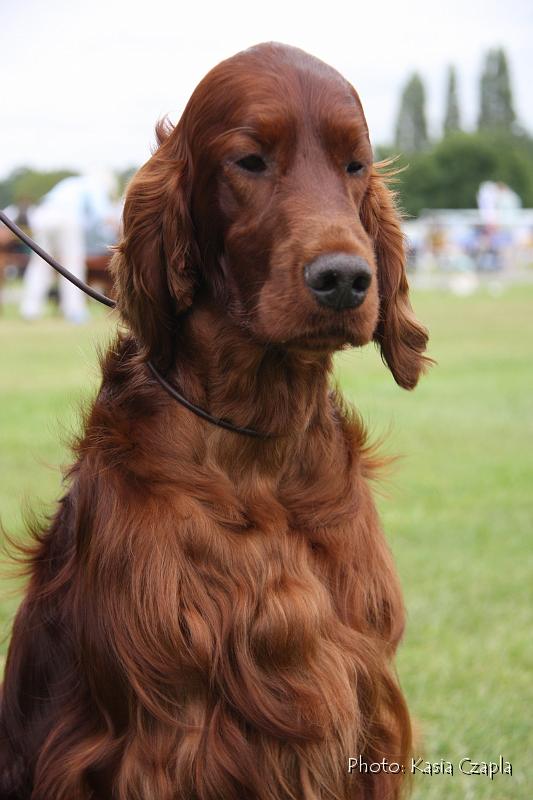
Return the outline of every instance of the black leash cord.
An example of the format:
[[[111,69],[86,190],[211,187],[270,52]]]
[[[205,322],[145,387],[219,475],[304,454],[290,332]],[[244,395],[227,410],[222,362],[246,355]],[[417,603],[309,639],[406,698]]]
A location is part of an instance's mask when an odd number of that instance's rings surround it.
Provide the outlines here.
[[[15,235],[66,279],[95,300],[111,308],[116,308],[116,302],[94,289],[76,277],[43,249],[0,209],[0,219]],[[244,435],[262,439],[272,438],[270,434],[264,434],[250,428],[237,426],[226,420],[213,416],[203,409],[185,398],[181,393],[162,376],[151,361],[147,361],[147,365],[154,377],[166,392],[186,408],[199,417],[219,427]]]
[[[232,423],[224,419],[214,417],[200,407],[192,403],[177,391],[175,387],[168,383],[165,379],[156,369],[151,361],[147,361],[147,365],[156,379],[167,392],[185,407],[200,417],[216,425],[225,429],[249,436],[264,439],[271,438],[271,434],[264,434],[250,428],[236,426]]]
[[[65,278],[75,285],[78,288],[94,299],[111,308],[115,308],[116,302],[90,287],[71,273],[52,257],[7,216],[4,212],[0,210],[0,220],[20,239],[30,248]]]

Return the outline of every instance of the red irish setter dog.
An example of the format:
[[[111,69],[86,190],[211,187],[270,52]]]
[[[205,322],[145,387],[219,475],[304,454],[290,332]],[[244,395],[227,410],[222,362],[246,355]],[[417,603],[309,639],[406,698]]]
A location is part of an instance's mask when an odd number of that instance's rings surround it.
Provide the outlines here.
[[[267,43],[241,53],[215,67],[196,88],[177,127],[158,126],[158,149],[129,185],[122,238],[113,259],[118,306],[126,327],[103,360],[101,388],[84,425],[67,491],[48,527],[38,531],[26,555],[30,582],[14,626],[6,668],[0,727],[0,795],[3,800],[381,800],[400,797],[403,780],[385,766],[376,772],[348,769],[348,758],[405,763],[411,748],[410,720],[391,662],[405,623],[401,594],[368,485],[376,465],[361,422],[328,387],[334,351],[375,341],[399,386],[412,389],[425,365],[426,331],[415,320],[409,303],[402,235],[393,199],[382,174],[373,166],[366,122],[357,93],[335,70],[298,49]],[[169,396],[148,369],[148,358],[186,398],[217,417],[258,430],[264,438],[243,435],[200,419]]]

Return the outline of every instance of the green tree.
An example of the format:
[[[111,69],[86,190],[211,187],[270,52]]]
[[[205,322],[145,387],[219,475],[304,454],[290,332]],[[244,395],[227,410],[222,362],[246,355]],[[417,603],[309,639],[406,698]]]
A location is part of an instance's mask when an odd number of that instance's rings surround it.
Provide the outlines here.
[[[504,50],[500,48],[488,51],[485,62],[480,82],[480,108],[478,120],[478,130],[483,131],[511,131],[516,118],[514,108],[508,64]]]
[[[139,166],[131,166],[124,169],[116,172],[115,174],[117,182],[119,196],[124,194],[128,184],[137,171]]]
[[[425,91],[423,83],[418,73],[414,73],[407,83],[402,93],[396,127],[395,143],[397,150],[403,153],[414,153],[424,150],[428,144],[428,138],[425,108]]]
[[[36,203],[62,179],[77,174],[70,170],[59,170],[47,172],[38,171],[28,167],[21,167],[12,171],[4,181],[0,182],[0,207],[4,207],[10,204],[22,201],[32,203]]]
[[[445,113],[443,125],[444,135],[460,130],[460,116],[457,89],[457,82],[456,71],[454,67],[450,66],[448,72]]]
[[[11,192],[11,186],[8,179],[4,179],[6,180],[0,181],[0,209],[7,207],[11,202],[12,193]]]
[[[13,185],[14,201],[24,200],[31,202],[37,202],[60,181],[78,173],[68,170],[59,170],[47,172],[43,172],[29,168],[19,170]]]
[[[409,215],[417,216],[423,208],[475,208],[478,188],[483,180],[502,181],[511,187],[520,197],[524,206],[533,206],[533,139],[527,136],[504,133],[485,132],[471,133],[455,132],[448,135],[430,150],[411,156],[407,168],[398,177],[398,186],[401,204]]]

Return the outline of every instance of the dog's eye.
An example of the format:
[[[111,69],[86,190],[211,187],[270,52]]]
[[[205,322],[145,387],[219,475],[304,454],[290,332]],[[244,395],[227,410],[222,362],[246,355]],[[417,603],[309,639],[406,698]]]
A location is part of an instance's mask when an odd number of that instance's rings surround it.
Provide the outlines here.
[[[267,166],[264,160],[259,155],[255,154],[251,154],[240,159],[236,161],[236,164],[243,169],[249,172],[258,173],[266,171]]]
[[[361,172],[364,168],[363,164],[357,161],[353,161],[348,163],[346,167],[346,171],[350,174],[357,174]]]

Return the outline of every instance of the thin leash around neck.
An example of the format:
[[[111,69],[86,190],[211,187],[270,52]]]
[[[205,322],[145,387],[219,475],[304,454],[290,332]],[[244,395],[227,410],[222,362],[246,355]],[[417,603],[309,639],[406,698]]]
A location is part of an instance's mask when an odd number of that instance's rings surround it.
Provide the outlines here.
[[[115,301],[89,286],[74,275],[57,261],[29,236],[0,209],[0,220],[25,244],[51,266],[55,270],[79,289],[94,299],[110,308],[116,308]],[[239,434],[261,439],[273,438],[271,434],[263,433],[251,428],[238,426],[225,419],[216,417],[187,399],[171,384],[162,376],[152,362],[148,360],[147,365],[152,375],[164,390],[174,399],[187,409],[199,417],[214,425]]]

